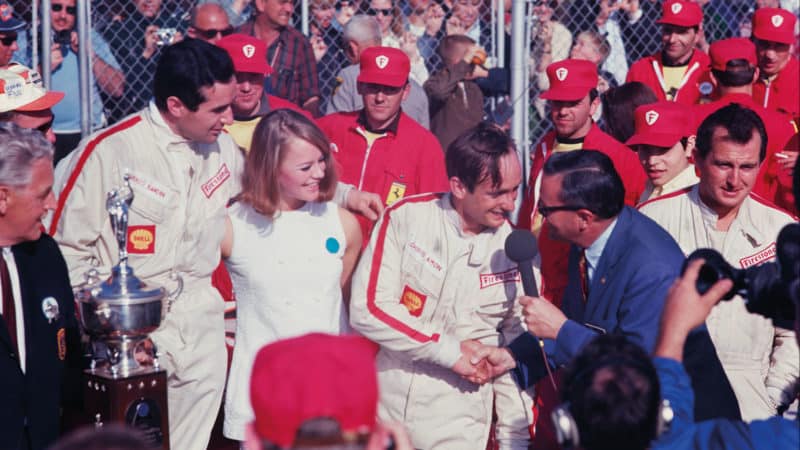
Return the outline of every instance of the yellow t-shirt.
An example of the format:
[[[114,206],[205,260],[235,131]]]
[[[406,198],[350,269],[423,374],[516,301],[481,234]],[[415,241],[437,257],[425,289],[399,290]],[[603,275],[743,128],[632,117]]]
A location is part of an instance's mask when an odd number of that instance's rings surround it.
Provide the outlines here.
[[[249,152],[253,134],[255,128],[261,119],[261,117],[256,117],[252,119],[244,121],[235,121],[231,124],[224,127],[224,128],[239,147],[243,149],[245,153]]]
[[[666,89],[666,96],[667,100],[672,101],[676,94],[686,72],[688,65],[672,67],[663,67],[664,82]]]

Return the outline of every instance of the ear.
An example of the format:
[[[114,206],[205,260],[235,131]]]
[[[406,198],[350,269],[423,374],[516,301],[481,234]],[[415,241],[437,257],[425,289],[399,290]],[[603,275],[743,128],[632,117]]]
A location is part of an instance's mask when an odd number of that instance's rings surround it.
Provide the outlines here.
[[[686,148],[684,149],[684,153],[687,158],[687,159],[693,157],[694,152],[696,143],[696,135],[692,135],[688,137],[687,142]]]
[[[197,37],[197,35],[196,30],[194,26],[189,26],[187,29],[187,35],[191,38],[196,39]]]
[[[592,117],[596,114],[601,102],[599,94],[595,99],[591,101],[590,106],[590,117]]]
[[[351,40],[347,41],[344,49],[345,55],[351,62],[351,63],[355,64],[359,62],[359,44],[355,41]]]
[[[454,197],[459,200],[463,200],[469,192],[469,191],[462,181],[458,177],[454,176],[449,179],[450,190],[453,196]]]
[[[410,92],[410,82],[408,79],[404,88],[401,101],[405,101],[408,97]]]
[[[757,67],[755,67],[754,74],[753,78],[752,83],[755,83],[760,77],[760,69]]]
[[[180,117],[184,115],[188,110],[181,100],[174,96],[167,97],[166,103],[167,109],[170,114],[175,117]]]
[[[10,193],[10,189],[8,186],[4,186],[0,185],[0,216],[5,216],[8,210],[8,206]]]
[[[576,215],[579,221],[579,228],[582,230],[586,228],[590,223],[594,222],[595,216],[592,212],[587,209],[581,209],[576,212]]]

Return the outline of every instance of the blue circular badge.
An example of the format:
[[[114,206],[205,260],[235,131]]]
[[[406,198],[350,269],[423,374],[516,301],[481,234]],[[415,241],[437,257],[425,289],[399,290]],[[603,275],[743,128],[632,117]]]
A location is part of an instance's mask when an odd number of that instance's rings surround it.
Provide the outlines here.
[[[332,254],[336,254],[339,250],[340,249],[340,245],[339,241],[335,238],[334,237],[330,237],[325,241],[325,246],[328,252]]]

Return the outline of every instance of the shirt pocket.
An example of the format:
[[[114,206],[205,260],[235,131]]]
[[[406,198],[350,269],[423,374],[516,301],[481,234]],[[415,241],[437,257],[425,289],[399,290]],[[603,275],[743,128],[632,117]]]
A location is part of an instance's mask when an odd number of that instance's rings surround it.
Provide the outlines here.
[[[170,214],[174,213],[175,209],[174,205],[177,195],[174,191],[160,190],[157,192],[148,192],[146,187],[133,186],[134,198],[130,208],[137,216],[141,217],[141,222],[145,222],[157,224],[162,224]]]

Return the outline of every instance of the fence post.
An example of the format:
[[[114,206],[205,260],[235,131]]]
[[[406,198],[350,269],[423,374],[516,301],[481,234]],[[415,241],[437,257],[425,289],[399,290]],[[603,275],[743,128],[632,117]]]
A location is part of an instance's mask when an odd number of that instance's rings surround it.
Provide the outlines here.
[[[90,0],[77,0],[77,27],[79,47],[78,61],[79,67],[80,118],[81,132],[82,137],[87,136],[91,131],[91,113],[92,115],[90,76],[92,68],[90,59],[91,45]]]
[[[513,112],[511,123],[511,135],[519,150],[522,167],[526,168],[528,164],[529,146],[525,141],[525,118],[528,105],[527,81],[525,77],[525,64],[527,64],[527,48],[525,37],[527,24],[526,17],[526,0],[513,0],[512,4],[511,51],[510,73],[511,77],[511,97]],[[516,205],[512,220],[516,222],[527,180],[520,185],[520,191],[516,201]]]

